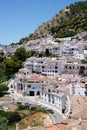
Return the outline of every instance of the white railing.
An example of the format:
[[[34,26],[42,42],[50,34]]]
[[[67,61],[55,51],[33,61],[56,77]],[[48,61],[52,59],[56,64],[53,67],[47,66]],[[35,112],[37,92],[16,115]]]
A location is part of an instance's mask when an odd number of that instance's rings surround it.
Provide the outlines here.
[[[68,107],[66,110],[65,114],[67,117],[71,116],[73,107],[73,104],[72,103],[69,95],[67,95],[67,99]]]

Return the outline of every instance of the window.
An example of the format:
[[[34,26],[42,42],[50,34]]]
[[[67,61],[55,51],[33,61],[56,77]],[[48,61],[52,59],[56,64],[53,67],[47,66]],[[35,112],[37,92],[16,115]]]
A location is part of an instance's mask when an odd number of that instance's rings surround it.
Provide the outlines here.
[[[37,95],[40,95],[40,91],[37,91]]]
[[[48,92],[51,92],[50,88],[49,90],[48,88]]]
[[[51,102],[51,99],[49,98],[48,102]]]
[[[19,86],[20,86],[20,83],[16,84]]]
[[[84,70],[86,68],[83,66],[79,67]]]
[[[77,66],[77,69],[79,69],[79,66]]]
[[[59,72],[57,71],[56,69],[55,73]]]
[[[22,82],[22,78],[20,78],[21,83]]]
[[[31,88],[31,85],[26,86],[29,88]]]
[[[52,96],[53,101],[54,100],[54,96]]]
[[[58,69],[58,66],[55,66],[55,69]]]
[[[44,68],[44,66],[41,67]]]
[[[64,67],[67,69],[67,66]]]
[[[69,66],[69,69],[71,69],[71,66]]]
[[[54,98],[52,101],[53,105],[54,103]]]
[[[50,95],[48,93],[48,98],[50,98]]]
[[[22,80],[25,82],[26,82],[26,79]]]

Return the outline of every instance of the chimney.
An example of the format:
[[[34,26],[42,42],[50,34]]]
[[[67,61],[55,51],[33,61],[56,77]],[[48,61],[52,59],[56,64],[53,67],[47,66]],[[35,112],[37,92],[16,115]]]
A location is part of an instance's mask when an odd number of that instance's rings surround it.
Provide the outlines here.
[[[77,130],[77,126],[72,126],[72,130]]]

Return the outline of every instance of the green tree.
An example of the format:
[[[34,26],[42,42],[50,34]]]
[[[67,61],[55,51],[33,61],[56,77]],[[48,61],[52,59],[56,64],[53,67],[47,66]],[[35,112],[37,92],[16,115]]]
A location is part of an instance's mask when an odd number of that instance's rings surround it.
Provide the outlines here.
[[[7,130],[7,118],[5,117],[0,116],[0,130]]]
[[[5,59],[4,62],[4,71],[8,78],[10,78],[13,74],[17,72],[19,68],[20,69],[22,66],[22,62],[21,61],[16,59],[15,57],[15,59],[11,58],[9,59]]]
[[[0,62],[4,62],[2,61],[6,58],[4,57],[0,57]]]
[[[19,113],[17,112],[10,112],[8,113],[7,114],[8,124],[11,124],[17,122],[21,120],[21,117]]]
[[[2,95],[4,91],[8,91],[8,87],[4,84],[0,84],[0,97]]]
[[[4,66],[3,64],[4,73],[6,74],[7,78],[13,77],[11,76],[18,71],[22,66],[22,62],[26,60],[27,56],[27,54],[26,50],[22,47],[20,48],[18,48],[12,57],[8,59],[9,58],[5,59],[4,60]]]
[[[37,55],[37,52],[33,50],[34,51],[30,51],[26,52],[26,56],[27,58],[33,56]]]
[[[12,125],[14,125],[14,123],[16,123],[21,120],[21,117],[19,113],[17,112],[8,112],[1,110],[0,111],[0,130],[12,130],[14,129]],[[5,128],[6,128],[7,129],[5,129]]]
[[[22,47],[20,48],[18,48],[14,54],[14,57],[19,60],[21,61],[25,61],[26,59],[26,50]]]
[[[87,64],[87,60],[81,60],[82,65],[83,64]]]

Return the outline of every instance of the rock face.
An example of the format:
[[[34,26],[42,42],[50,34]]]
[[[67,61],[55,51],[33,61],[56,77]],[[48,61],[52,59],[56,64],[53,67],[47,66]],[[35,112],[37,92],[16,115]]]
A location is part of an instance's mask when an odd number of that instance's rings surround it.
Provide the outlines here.
[[[72,4],[64,9],[63,9],[50,20],[42,25],[38,27],[38,28],[33,35],[32,35],[34,39],[35,39],[47,36],[49,34],[54,34],[52,35],[57,37],[57,35],[59,36],[58,32],[59,33],[61,34],[63,29],[63,31],[69,31],[67,32],[73,31],[71,32],[79,33],[83,31],[86,31],[87,29],[87,1],[84,2],[77,2],[73,4]]]

